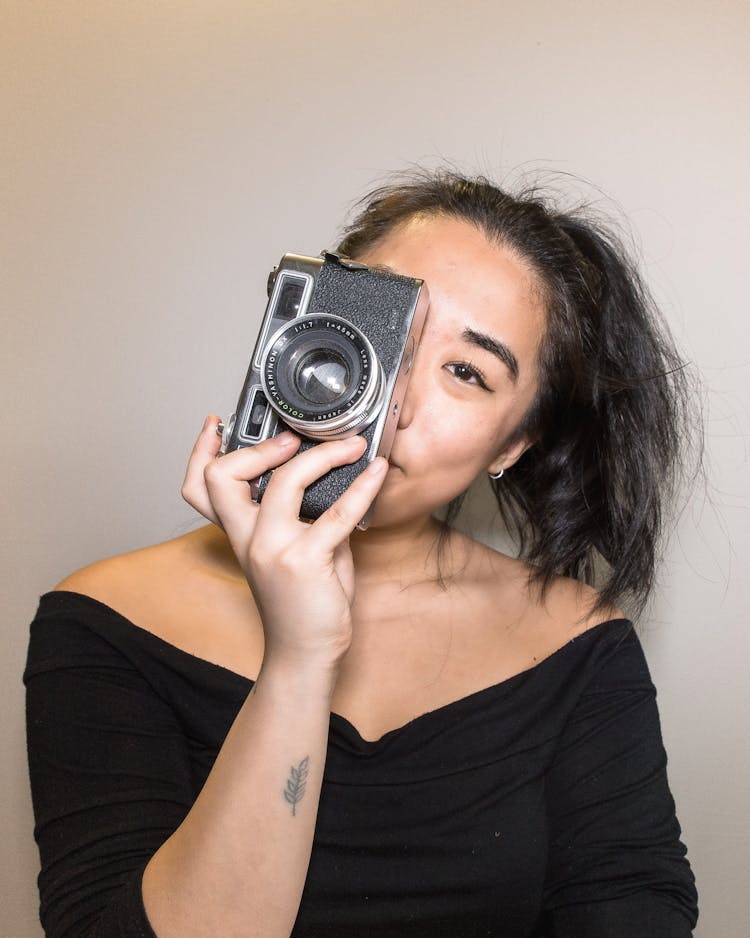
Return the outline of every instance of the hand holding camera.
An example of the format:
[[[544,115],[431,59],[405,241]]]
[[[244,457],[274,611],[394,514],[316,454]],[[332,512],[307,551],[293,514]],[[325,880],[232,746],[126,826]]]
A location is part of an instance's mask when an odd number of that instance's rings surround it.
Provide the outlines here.
[[[216,432],[218,418],[209,416],[192,452],[183,488],[183,497],[209,520],[223,527],[253,592],[264,627],[267,660],[272,657],[295,667],[335,666],[348,649],[351,638],[350,607],[354,590],[354,571],[347,539],[379,491],[388,469],[384,458],[376,459],[312,525],[298,518],[305,489],[323,474],[344,468],[362,457],[366,444],[361,437],[350,437],[299,452],[299,438],[285,432],[217,459],[220,442]],[[249,497],[248,480],[274,471],[261,506]]]
[[[218,441],[218,418],[208,418],[191,457],[182,494],[206,518],[222,526],[250,584],[264,624],[267,654],[306,664],[322,660],[333,665],[345,654],[351,639],[350,607],[354,590],[354,571],[348,539],[355,527],[365,528],[376,496],[384,480],[399,412],[429,301],[424,283],[329,254],[317,258],[286,254],[269,278],[269,300],[237,408]]]

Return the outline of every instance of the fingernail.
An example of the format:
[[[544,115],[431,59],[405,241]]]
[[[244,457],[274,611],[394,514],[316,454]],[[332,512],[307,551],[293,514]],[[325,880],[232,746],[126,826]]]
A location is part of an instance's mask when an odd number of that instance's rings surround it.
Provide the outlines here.
[[[369,464],[366,471],[373,475],[380,475],[384,473],[389,465],[383,457],[377,457],[374,461]]]
[[[287,431],[285,431],[275,437],[277,444],[282,447],[288,447],[294,444],[298,439],[295,435]]]

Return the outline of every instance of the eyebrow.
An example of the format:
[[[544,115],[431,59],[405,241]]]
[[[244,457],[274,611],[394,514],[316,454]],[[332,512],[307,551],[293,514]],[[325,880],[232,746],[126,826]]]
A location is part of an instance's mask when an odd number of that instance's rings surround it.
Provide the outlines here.
[[[466,327],[462,333],[462,338],[466,341],[489,352],[494,355],[508,368],[513,382],[517,382],[519,375],[519,367],[517,358],[509,347],[504,343],[485,333]],[[369,265],[371,269],[390,274],[398,274],[393,268],[385,264]]]
[[[510,372],[512,380],[516,382],[519,375],[519,366],[516,357],[510,348],[504,343],[486,334],[467,327],[462,331],[462,338],[467,341],[493,354],[507,367]]]

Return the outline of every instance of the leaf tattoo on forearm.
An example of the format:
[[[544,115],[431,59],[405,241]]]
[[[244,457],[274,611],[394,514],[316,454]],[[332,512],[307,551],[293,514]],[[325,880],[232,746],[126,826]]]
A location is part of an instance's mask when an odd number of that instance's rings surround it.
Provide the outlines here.
[[[290,770],[290,775],[288,779],[284,793],[285,800],[292,806],[292,816],[296,816],[296,807],[303,798],[308,775],[309,761],[309,757],[305,757],[296,767],[292,766]]]

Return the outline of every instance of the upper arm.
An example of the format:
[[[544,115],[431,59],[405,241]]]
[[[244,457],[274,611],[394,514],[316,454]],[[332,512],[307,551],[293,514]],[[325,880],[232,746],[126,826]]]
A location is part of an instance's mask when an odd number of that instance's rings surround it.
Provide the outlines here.
[[[550,829],[550,851],[544,904],[555,938],[636,938],[657,934],[662,938],[684,938],[691,934],[697,915],[694,882],[688,865],[666,773],[666,756],[662,742],[654,689],[639,645],[632,635],[623,641],[588,687],[568,720],[547,778],[546,791]]]
[[[186,742],[175,714],[124,656],[93,632],[71,621],[48,623],[37,621],[33,627],[26,674],[28,750],[36,836],[41,858],[40,888],[42,920],[47,936],[150,936],[140,900],[140,875],[145,864],[182,821],[193,798]]]

